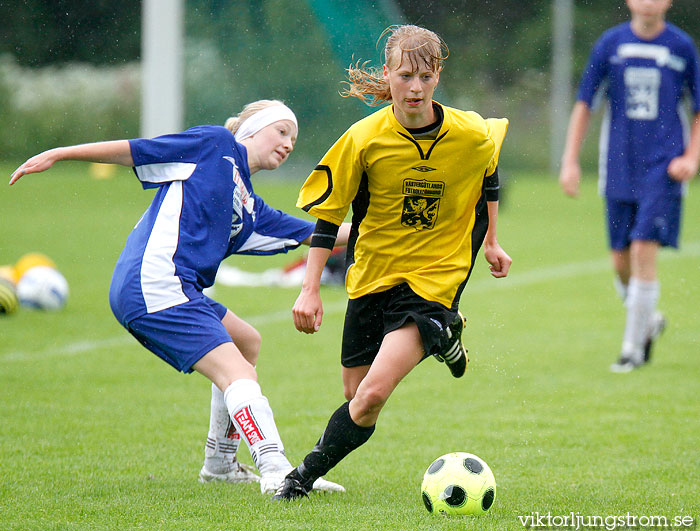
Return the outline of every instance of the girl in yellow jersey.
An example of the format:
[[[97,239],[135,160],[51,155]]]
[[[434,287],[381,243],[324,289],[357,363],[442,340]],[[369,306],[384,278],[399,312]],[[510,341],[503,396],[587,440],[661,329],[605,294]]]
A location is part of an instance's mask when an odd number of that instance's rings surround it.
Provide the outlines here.
[[[455,377],[463,376],[468,360],[461,338],[463,319],[458,311],[459,299],[482,241],[493,277],[506,277],[512,260],[497,243],[498,181],[497,162],[508,123],[506,119],[484,119],[477,114],[443,106],[431,99],[448,51],[440,36],[423,28],[407,25],[388,28],[383,70],[367,69],[359,62],[348,69],[349,88],[344,95],[357,97],[369,104],[392,103],[353,125],[331,148],[303,185],[297,205],[318,218],[311,245],[303,287],[292,311],[296,328],[304,333],[315,333],[321,325],[323,310],[320,295],[320,275],[331,252],[337,231],[352,204],[353,214],[348,254],[347,289],[349,296],[342,346],[342,374],[347,402],[334,412],[319,442],[299,466],[290,473],[274,498],[293,499],[307,495],[315,481],[371,436],[380,411],[399,382],[425,357],[433,356],[446,363]]]

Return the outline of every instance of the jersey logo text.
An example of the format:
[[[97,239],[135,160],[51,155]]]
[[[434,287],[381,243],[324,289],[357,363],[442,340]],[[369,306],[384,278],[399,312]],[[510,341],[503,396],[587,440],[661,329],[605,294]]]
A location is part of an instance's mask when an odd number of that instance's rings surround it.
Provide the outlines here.
[[[248,190],[240,174],[234,158],[227,156],[222,157],[230,162],[233,167],[232,179],[234,184],[234,188],[232,204],[233,208],[232,223],[229,238],[231,240],[243,229],[244,210],[253,217],[255,221],[254,199]]]
[[[445,188],[445,183],[441,181],[432,181],[413,179],[405,179],[403,182],[403,191],[404,199],[401,217],[401,225],[419,230],[430,229],[434,228],[437,219],[441,197],[443,196]]]

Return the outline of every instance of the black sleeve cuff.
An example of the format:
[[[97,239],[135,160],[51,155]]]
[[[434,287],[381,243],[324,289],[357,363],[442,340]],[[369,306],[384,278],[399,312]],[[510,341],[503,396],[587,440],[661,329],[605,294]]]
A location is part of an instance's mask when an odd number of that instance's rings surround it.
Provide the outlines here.
[[[319,247],[332,250],[335,244],[338,231],[340,227],[332,223],[319,219],[316,224],[311,240],[310,247]]]
[[[499,188],[500,188],[498,172],[498,168],[496,168],[493,174],[484,178],[484,189],[487,201],[492,202],[499,200]]]

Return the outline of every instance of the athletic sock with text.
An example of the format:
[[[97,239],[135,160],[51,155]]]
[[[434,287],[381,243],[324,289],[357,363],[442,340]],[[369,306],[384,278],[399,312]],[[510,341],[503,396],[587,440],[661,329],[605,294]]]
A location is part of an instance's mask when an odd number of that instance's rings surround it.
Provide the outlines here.
[[[284,447],[277,429],[272,412],[267,399],[262,394],[260,387],[256,381],[248,379],[240,379],[233,382],[223,393],[228,412],[238,432],[249,448],[252,457],[261,475],[271,472],[285,471],[292,468],[284,453]]]

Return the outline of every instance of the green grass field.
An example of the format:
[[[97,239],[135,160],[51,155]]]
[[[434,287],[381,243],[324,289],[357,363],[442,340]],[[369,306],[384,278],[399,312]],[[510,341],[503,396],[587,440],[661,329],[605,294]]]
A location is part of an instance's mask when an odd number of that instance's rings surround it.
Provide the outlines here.
[[[661,305],[670,325],[656,346],[653,364],[628,375],[610,374],[607,367],[618,355],[625,312],[613,289],[602,218],[602,206],[592,178],[585,180],[581,199],[566,199],[550,176],[517,175],[510,178],[499,221],[500,242],[515,260],[508,279],[491,279],[482,255],[460,304],[469,321],[465,339],[472,361],[466,378],[453,380],[444,366],[428,359],[399,386],[382,414],[374,437],[326,476],[348,488],[344,495],[315,495],[301,503],[277,504],[260,495],[257,485],[201,485],[197,481],[208,424],[210,384],[199,375],[181,376],[132,340],[113,318],[106,300],[111,271],[127,235],[151,198],[125,168],[108,181],[90,178],[87,165],[64,164],[45,174],[29,176],[12,188],[0,186],[0,265],[12,263],[26,252],[39,251],[53,258],[72,286],[69,304],[59,313],[24,311],[0,319],[0,529],[225,529],[248,530],[523,529],[519,518],[534,514],[601,516],[633,515],[700,518],[700,402],[700,335],[697,324],[700,295],[700,190],[694,182],[686,202],[681,250],[660,253]],[[295,332],[289,315],[297,289],[218,287],[216,298],[260,329],[264,343],[258,370],[292,463],[298,463],[317,440],[331,412],[343,401],[338,352],[345,296],[341,288],[324,289],[326,313],[321,332],[311,337]],[[445,518],[427,514],[419,497],[422,474],[435,457],[453,450],[475,453],[491,464],[499,486],[493,511],[482,517]],[[282,182],[261,178],[256,189],[272,205],[292,212],[299,179]],[[284,265],[300,255],[233,258],[229,263],[253,271]],[[0,164],[6,180],[14,167]],[[246,448],[241,448],[242,461],[252,462]]]

